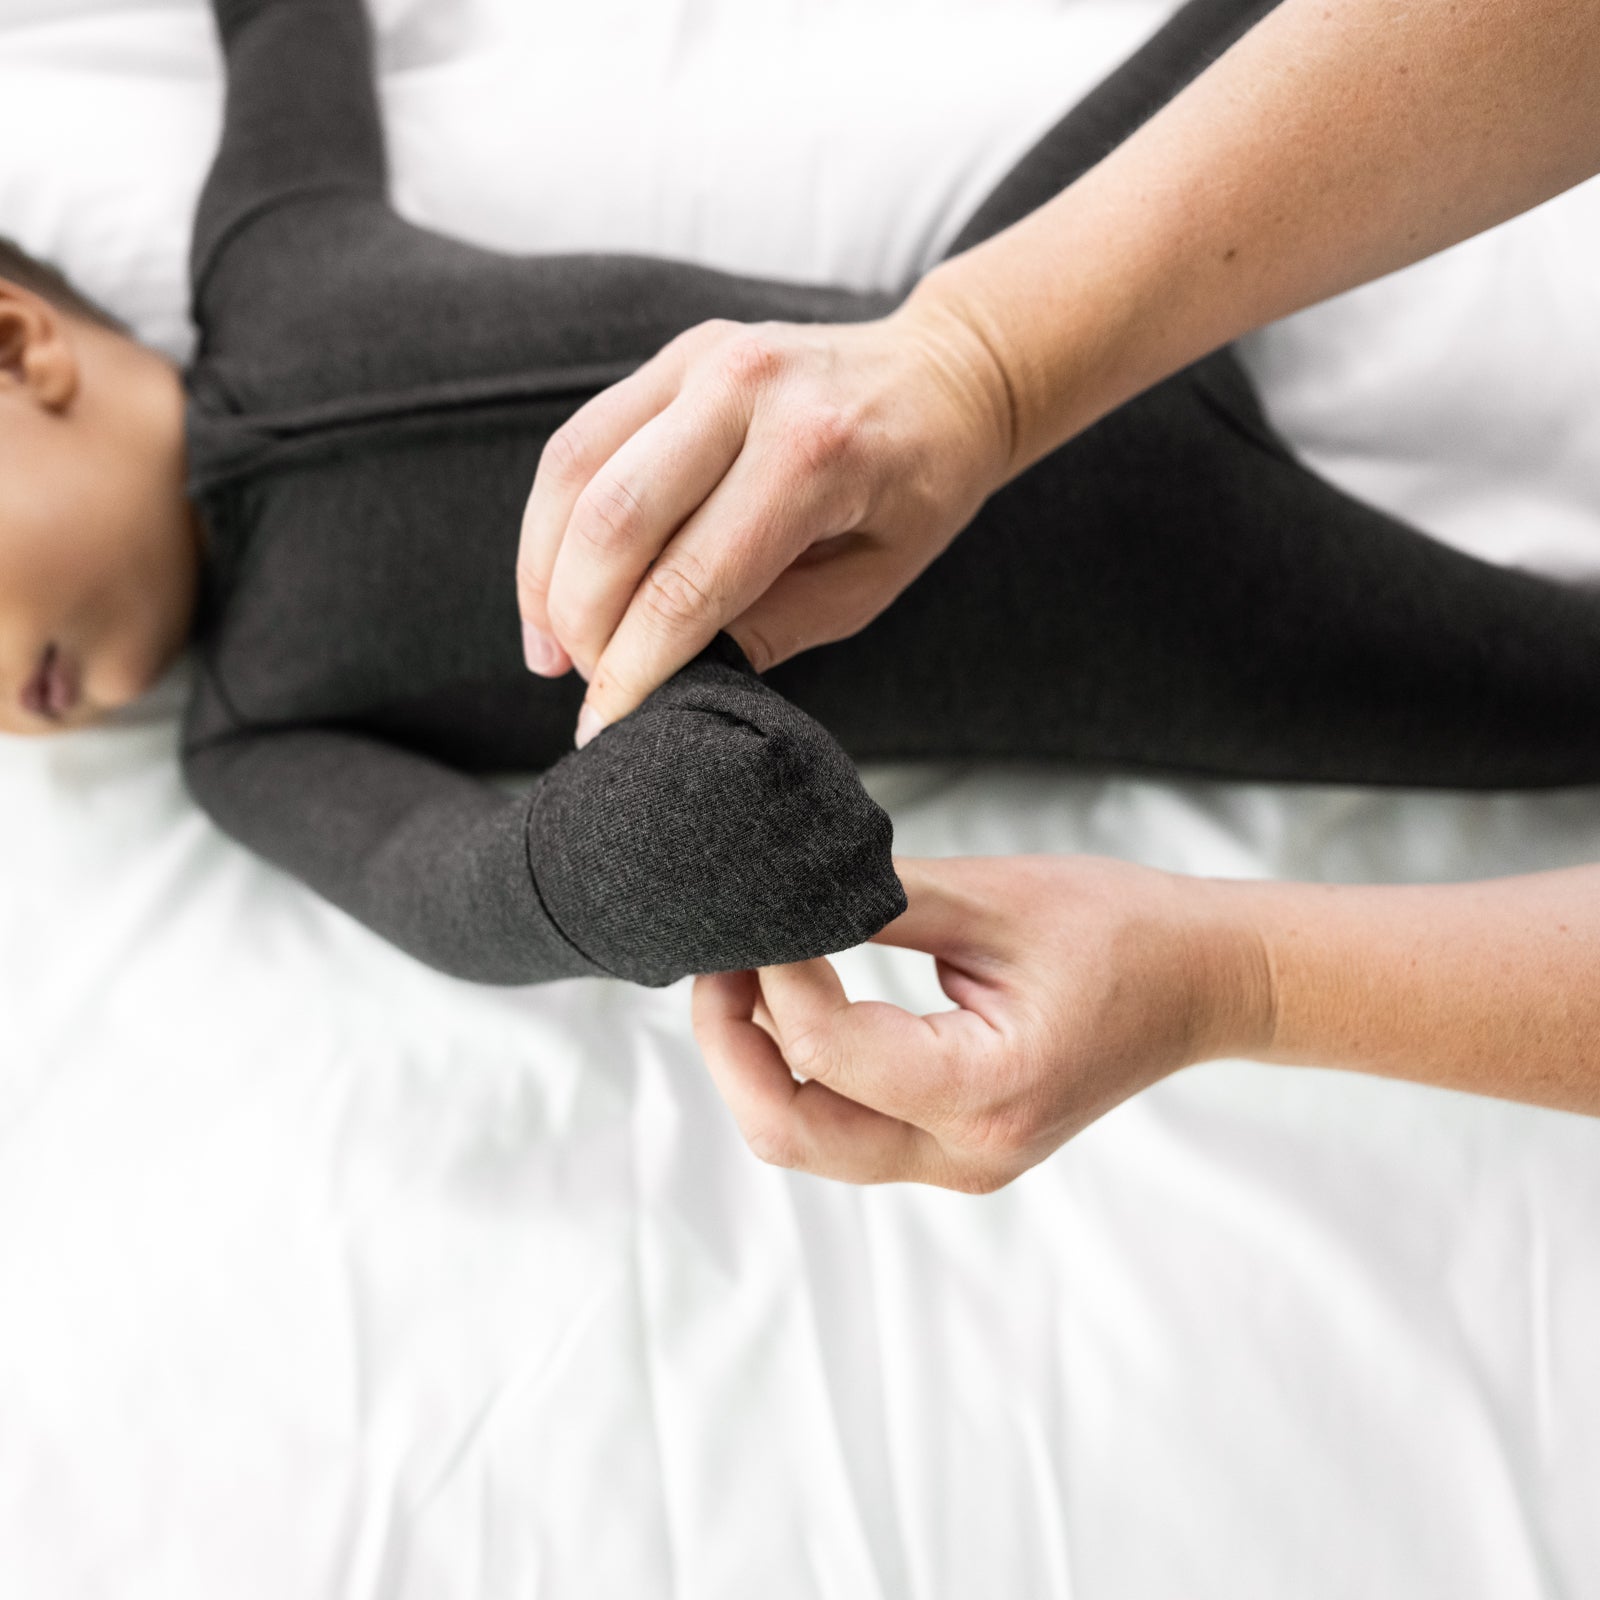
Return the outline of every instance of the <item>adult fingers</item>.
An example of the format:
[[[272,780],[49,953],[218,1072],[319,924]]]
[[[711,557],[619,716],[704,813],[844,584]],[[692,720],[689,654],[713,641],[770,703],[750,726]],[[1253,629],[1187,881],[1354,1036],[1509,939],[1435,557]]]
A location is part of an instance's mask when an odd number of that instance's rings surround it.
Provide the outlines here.
[[[750,607],[810,544],[851,528],[865,505],[865,491],[845,473],[817,469],[811,452],[778,447],[752,430],[741,453],[723,479],[666,546],[635,591],[590,677],[579,743],[636,708],[646,696],[704,648],[724,624]]]
[[[694,1030],[715,1083],[753,1153],[766,1162],[848,1182],[936,1181],[945,1164],[936,1143],[920,1130],[851,1101],[815,1082],[796,1083],[778,1047],[751,1017],[759,980],[753,971],[704,975],[694,979],[692,1004]]]
[[[555,677],[570,669],[572,661],[555,636],[547,607],[551,578],[573,508],[595,473],[628,438],[667,406],[678,390],[684,361],[683,352],[672,345],[624,379],[588,401],[551,436],[543,449],[523,515],[516,569],[518,602],[523,624],[525,656],[531,670]]]
[[[1019,984],[1029,982],[1025,963],[1018,965],[1027,931],[1042,909],[1036,896],[1019,901],[992,882],[994,863],[991,858],[912,858],[895,856],[894,864],[907,896],[907,910],[870,937],[871,942],[932,954],[939,986],[949,999],[992,1029],[1004,1031],[1012,1022]]]
[[[688,386],[628,437],[592,476],[575,501],[550,575],[546,611],[564,651],[589,677],[647,571],[688,518],[706,501],[738,458],[750,422],[751,401],[728,384],[712,381]]]
[[[753,604],[723,626],[760,673],[811,647],[849,637],[867,625],[904,587],[890,552],[865,532],[849,532],[807,547]]]
[[[979,960],[1004,955],[1013,945],[1017,923],[1027,908],[999,902],[986,879],[987,857],[921,858],[896,856],[892,860],[908,899],[907,910],[870,937],[869,941],[944,957]]]
[[[962,1113],[972,1083],[982,1077],[982,1063],[998,1042],[998,1034],[980,1017],[966,1010],[920,1016],[884,1002],[850,1002],[829,962],[821,959],[760,970],[761,990],[776,1030],[778,1048],[791,1069],[855,1102],[940,1137]]]

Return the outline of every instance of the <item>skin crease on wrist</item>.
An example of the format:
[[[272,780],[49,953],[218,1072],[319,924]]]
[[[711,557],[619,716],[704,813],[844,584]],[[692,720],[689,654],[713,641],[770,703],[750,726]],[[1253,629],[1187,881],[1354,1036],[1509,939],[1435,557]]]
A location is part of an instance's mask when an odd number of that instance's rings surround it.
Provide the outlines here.
[[[1167,106],[1062,194],[1003,232],[935,269],[918,288],[978,329],[1006,376],[1016,411],[1013,474],[1144,388],[1249,330],[1416,261],[1523,211],[1600,171],[1600,127],[1591,111],[1600,73],[1600,12],[1583,0],[1452,0],[1421,4],[1389,0],[1285,0]]]
[[[179,654],[190,632],[203,548],[202,526],[185,493],[184,396],[177,366],[127,335],[58,307],[28,290],[0,279],[0,733],[32,736],[85,727],[144,693]],[[55,682],[55,700],[41,705],[32,690],[42,679]]]

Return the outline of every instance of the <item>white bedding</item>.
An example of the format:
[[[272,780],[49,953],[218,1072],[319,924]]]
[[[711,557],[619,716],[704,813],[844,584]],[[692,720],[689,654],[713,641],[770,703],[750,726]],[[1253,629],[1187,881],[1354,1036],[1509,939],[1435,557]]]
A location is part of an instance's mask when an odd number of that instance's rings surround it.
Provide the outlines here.
[[[519,992],[474,988],[423,969],[219,836],[183,795],[172,758],[184,666],[111,728],[0,751],[0,1595],[28,1600],[610,1600],[972,1600],[1580,1599],[1600,1588],[1600,1123],[1396,1084],[1226,1062],[1191,1070],[1117,1111],[1008,1190],[982,1200],[904,1188],[856,1191],[765,1168],[747,1154],[705,1075],[687,1025],[687,993],[584,981]],[[410,214],[505,246],[649,248],[767,272],[893,283],[926,261],[1030,138],[1168,9],[1167,0],[856,1],[794,0],[388,0],[377,7],[399,200]],[[1272,412],[1323,470],[1446,539],[1577,578],[1600,572],[1600,413],[1595,392],[1600,201],[1591,186],[1488,237],[1251,340]],[[201,0],[0,0],[0,221],[177,354],[187,347],[181,280],[186,218],[216,131],[219,77]],[[1425,881],[1600,860],[1600,795],[1454,796],[1080,778],[979,768],[877,768],[867,774],[910,854],[1092,849],[1197,873]],[[925,959],[866,947],[839,959],[852,992],[943,1008]]]

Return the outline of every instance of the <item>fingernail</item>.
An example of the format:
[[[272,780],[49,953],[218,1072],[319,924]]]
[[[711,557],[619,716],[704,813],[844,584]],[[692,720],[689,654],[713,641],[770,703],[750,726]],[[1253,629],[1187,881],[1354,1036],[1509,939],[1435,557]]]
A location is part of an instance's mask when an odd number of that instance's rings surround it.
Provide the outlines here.
[[[523,622],[523,642],[526,663],[530,670],[542,675],[551,676],[559,673],[561,658],[561,649],[552,637],[531,623]]]
[[[602,729],[603,724],[599,715],[593,708],[586,704],[581,709],[576,728],[575,741],[576,748],[581,749]]]

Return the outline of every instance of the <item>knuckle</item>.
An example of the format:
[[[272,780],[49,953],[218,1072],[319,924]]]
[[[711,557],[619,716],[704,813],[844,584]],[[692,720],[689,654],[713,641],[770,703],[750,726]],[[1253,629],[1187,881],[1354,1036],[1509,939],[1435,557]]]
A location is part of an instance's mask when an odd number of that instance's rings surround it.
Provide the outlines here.
[[[718,354],[736,334],[740,325],[727,319],[715,318],[693,325],[674,336],[653,359],[670,362],[682,374],[705,359],[715,360]]]
[[[813,1025],[783,1039],[783,1055],[793,1070],[800,1072],[809,1080],[825,1084],[836,1062],[831,1034],[826,1027]]]
[[[957,1137],[959,1147],[981,1163],[1008,1162],[1024,1154],[1033,1144],[1039,1133],[1039,1116],[1030,1104],[1016,1102],[1000,1106],[986,1106],[961,1116]]]
[[[643,509],[638,499],[628,487],[618,479],[608,477],[591,482],[575,506],[570,526],[574,534],[603,555],[613,555],[628,548],[643,521]]]
[[[579,638],[583,617],[560,591],[553,591],[546,599],[546,613],[550,630],[570,655]]]
[[[590,467],[589,456],[581,429],[572,419],[556,430],[545,443],[538,467],[558,484],[570,485],[586,481]]]
[[[949,1186],[962,1193],[977,1196],[993,1194],[1010,1183],[1015,1175],[1009,1171],[988,1166],[971,1166],[958,1169],[951,1179]]]
[[[747,390],[756,388],[771,380],[782,366],[782,353],[775,341],[765,333],[746,330],[728,343],[724,359],[727,376],[736,387]]]
[[[574,649],[586,643],[585,637],[589,628],[589,617],[586,609],[576,602],[568,587],[554,586],[548,593],[546,599],[546,613],[550,629],[571,656]],[[592,666],[584,649],[584,667]],[[575,663],[580,658],[573,655]]]
[[[736,336],[740,330],[741,325],[728,318],[711,318],[693,326],[678,336],[674,342],[690,347],[703,348],[721,344]]]
[[[658,563],[651,568],[640,591],[640,599],[646,616],[664,632],[675,634],[695,624],[713,611],[712,591],[708,577],[691,559],[680,555],[674,561]]]
[[[812,409],[791,435],[791,449],[800,468],[808,474],[816,474],[836,469],[848,458],[855,435],[853,423],[845,411],[836,406],[827,405]]]
[[[746,1142],[753,1154],[765,1164],[782,1168],[792,1168],[799,1165],[801,1153],[796,1139],[785,1130],[769,1126],[759,1126],[746,1133]]]
[[[516,584],[519,608],[525,614],[532,613],[537,614],[544,611],[548,596],[548,583],[536,569],[530,559],[524,558],[519,560],[516,570]]]

